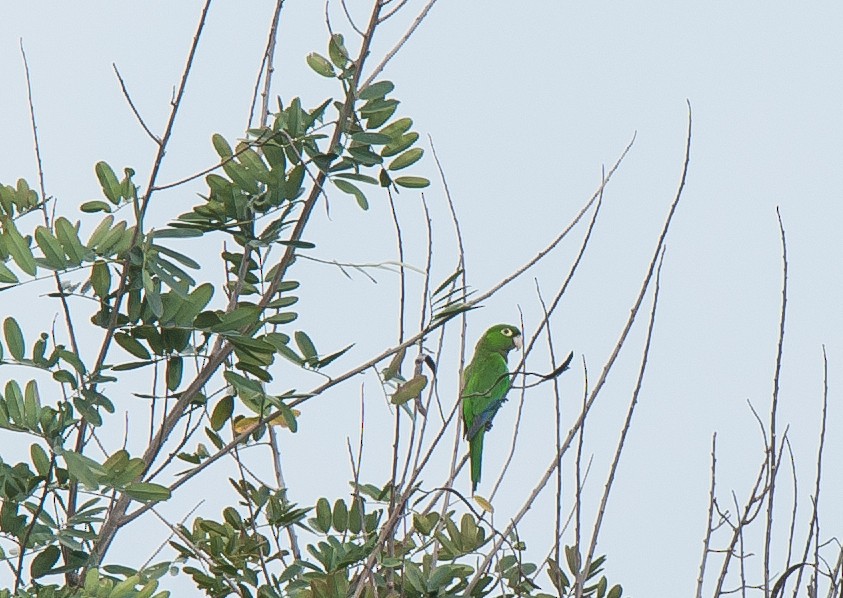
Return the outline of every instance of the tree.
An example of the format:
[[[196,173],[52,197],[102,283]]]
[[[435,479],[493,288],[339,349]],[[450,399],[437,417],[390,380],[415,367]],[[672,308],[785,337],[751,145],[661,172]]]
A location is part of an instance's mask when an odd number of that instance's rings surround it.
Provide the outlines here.
[[[7,546],[2,556],[12,573],[5,596],[165,596],[161,578],[171,571],[210,596],[361,596],[484,595],[587,596],[618,598],[623,590],[601,574],[607,558],[597,555],[597,539],[644,376],[655,317],[665,239],[684,186],[690,151],[690,126],[680,185],[616,346],[564,434],[559,381],[572,359],[557,359],[551,319],[589,246],[605,188],[632,144],[625,149],[592,196],[541,253],[485,291],[469,287],[459,220],[441,167],[436,193],[446,198],[457,247],[445,276],[435,278],[432,218],[426,198],[417,191],[431,186],[426,178],[408,173],[426,154],[411,118],[401,111],[398,88],[381,74],[436,1],[427,3],[398,44],[372,67],[372,42],[384,25],[406,10],[404,1],[373,0],[367,24],[351,42],[329,23],[326,51],[305,57],[313,72],[334,84],[334,95],[311,105],[296,97],[284,102],[270,93],[282,0],[276,7],[251,113],[257,116],[237,142],[213,136],[218,163],[170,185],[158,180],[211,4],[205,5],[164,130],[158,135],[147,126],[118,74],[127,102],[156,147],[148,180],[138,183],[135,170],[98,162],[94,169],[103,195],[59,216],[43,184],[0,185],[0,281],[6,294],[37,302],[34,280],[52,280],[48,301],[62,323],[31,336],[14,312],[3,319],[2,366],[12,372],[0,398],[0,423],[5,441],[27,444],[27,458],[3,450],[0,534]],[[556,402],[556,444],[544,473],[504,525],[495,524],[493,504],[503,473],[488,498],[466,496],[459,488],[467,448],[459,442],[459,401],[439,396],[447,339],[457,339],[466,354],[466,316],[537,265],[582,228],[581,246],[549,303],[536,288],[542,308],[514,372],[521,407],[528,391],[552,392]],[[352,197],[362,210],[390,210],[399,258],[374,265],[334,261],[345,273],[371,277],[390,267],[401,277],[397,342],[349,366],[350,339],[325,340],[297,328],[299,273],[319,261],[310,240],[316,206]],[[360,374],[377,370],[378,391],[361,391],[361,410],[386,395],[393,409],[390,468],[367,478],[362,474],[363,433],[356,448],[350,445],[351,494],[296,505],[285,482],[280,461],[286,436],[297,432],[305,410],[340,388],[351,388]],[[648,299],[651,306],[639,371],[590,535],[581,523],[584,477],[582,439],[587,418]],[[110,551],[116,538],[133,534],[151,517],[159,517],[172,531],[166,548],[142,547],[155,558],[143,564],[115,562]],[[231,492],[222,511],[173,521],[159,511],[162,503],[179,500],[196,481]],[[518,527],[543,492],[552,492],[556,480],[550,545],[542,552]],[[200,197],[190,210],[170,222],[158,216],[152,199],[167,188],[201,185]],[[401,225],[395,207],[397,195],[422,205],[426,221]],[[406,245],[410,236],[425,237],[424,266],[413,283]],[[576,465],[574,496],[562,497],[563,458]],[[255,448],[273,464],[273,481],[254,471]],[[293,370],[319,381],[302,392],[287,383]],[[551,361],[544,369],[527,359],[543,341]],[[213,466],[225,459],[235,467],[227,482]],[[745,522],[739,521],[727,552],[731,557]],[[122,405],[127,387],[144,405]],[[750,502],[773,494],[770,482]],[[411,309],[419,310],[418,326],[411,333]],[[219,249],[219,260],[207,257],[209,245]],[[510,459],[520,438],[516,421]],[[379,325],[393,317],[375,313]],[[343,30],[357,29],[350,17]],[[127,411],[133,425],[122,428]]]

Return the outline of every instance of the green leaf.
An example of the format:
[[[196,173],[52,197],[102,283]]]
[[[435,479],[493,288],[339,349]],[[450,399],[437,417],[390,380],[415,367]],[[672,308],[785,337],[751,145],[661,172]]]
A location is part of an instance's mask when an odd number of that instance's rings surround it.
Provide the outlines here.
[[[89,240],[89,244],[99,253],[103,255],[111,255],[118,252],[117,250],[123,243],[124,236],[128,236],[130,242],[134,227],[127,228],[126,221],[120,221],[113,227],[101,234],[95,245]],[[90,236],[93,239],[97,231]]]
[[[211,416],[210,421],[211,426],[214,431],[218,431],[222,429],[227,421],[230,419],[233,413],[234,404],[233,395],[226,395],[217,404],[214,409]]]
[[[110,270],[107,263],[101,260],[97,260],[92,267],[90,281],[95,294],[102,299],[105,299],[109,294],[111,282],[111,277]]]
[[[365,125],[367,129],[376,129],[383,126],[393,115],[397,108],[397,102],[396,104],[382,111],[377,111],[368,115]]]
[[[39,396],[36,381],[30,380],[26,385],[24,395],[23,415],[26,426],[29,430],[38,431],[38,424],[41,413],[40,397]]]
[[[348,515],[349,515],[347,506],[342,499],[337,499],[334,505],[332,517],[332,524],[334,529],[343,534],[348,528]]]
[[[4,247],[17,265],[26,273],[33,276],[37,273],[37,265],[29,244],[23,237],[17,229],[13,221],[7,220],[4,224],[4,232],[2,237]]]
[[[621,598],[622,594],[622,586],[618,584],[610,589],[605,598]]]
[[[35,238],[36,242],[50,266],[57,270],[65,269],[68,263],[63,249],[57,238],[53,236],[50,230],[43,226],[38,226],[35,231]]]
[[[6,266],[4,262],[0,262],[0,283],[18,283],[19,281],[18,277]]]
[[[316,247],[314,243],[306,241],[298,240],[280,240],[276,243],[283,245],[301,249],[312,249]],[[272,280],[269,277],[268,280]]]
[[[317,53],[314,52],[307,55],[306,60],[309,66],[317,73],[325,77],[331,78],[336,76],[333,65],[324,57]]]
[[[170,490],[166,487],[160,484],[141,482],[135,482],[128,485],[124,491],[127,495],[136,500],[143,502],[151,502],[168,500],[171,496]]]
[[[158,229],[151,232],[148,236],[155,239],[170,238],[190,238],[201,237],[203,233],[201,231],[189,228],[165,228],[163,229]],[[160,249],[160,245],[155,247]]]
[[[432,512],[427,515],[413,514],[413,527],[425,536],[430,535],[439,520],[439,514],[435,512]]]
[[[50,459],[46,451],[37,443],[33,443],[30,447],[30,455],[34,466],[39,475],[46,477],[49,472],[50,466]]]
[[[340,179],[332,178],[331,180],[337,188],[344,192],[355,196],[358,204],[363,210],[368,210],[369,205],[364,193],[355,185],[347,181]]]
[[[20,386],[15,380],[9,380],[5,386],[5,392],[6,408],[12,422],[22,427],[24,423],[24,401]]]
[[[83,212],[90,213],[102,212],[111,213],[111,206],[107,202],[100,200],[94,200],[82,203],[79,209]]]
[[[245,394],[252,393],[262,393],[263,389],[260,383],[240,375],[235,372],[229,370],[224,372],[224,377],[228,383],[232,385],[237,390],[238,394],[242,394],[245,390]]]
[[[244,144],[238,145],[238,161],[245,166],[261,181],[267,182],[267,177],[269,173],[269,169],[266,164],[258,153]]]
[[[96,175],[101,185],[104,195],[115,205],[119,203],[120,197],[121,186],[112,168],[105,161],[100,161],[95,166]]]
[[[298,410],[292,409],[283,403],[279,405],[279,409],[282,417],[287,427],[293,433],[297,432],[297,418]]]
[[[365,166],[372,166],[383,163],[383,161],[381,156],[375,153],[367,146],[360,146],[356,147],[350,147],[346,150],[353,160],[359,164]]]
[[[145,298],[149,308],[156,317],[160,318],[163,313],[163,303],[160,291],[160,285],[151,284],[151,277],[149,286],[145,285]],[[148,273],[144,270],[144,278],[148,278]]]
[[[114,371],[127,371],[141,368],[146,366],[151,365],[156,362],[150,360],[144,360],[146,361],[125,362],[127,363],[116,364],[110,368]]]
[[[23,359],[25,352],[25,345],[23,335],[20,327],[14,318],[8,316],[4,321],[3,327],[5,340],[10,353],[14,359],[19,360]]]
[[[124,449],[122,449],[117,451],[106,459],[106,460],[102,465],[109,473],[121,471],[125,469],[129,462],[129,453]]]
[[[104,476],[106,472],[101,465],[88,457],[76,452],[67,450],[62,453],[70,475],[91,490],[97,490],[99,487],[98,476]]]
[[[97,246],[106,236],[110,232],[114,219],[113,215],[108,215],[99,223],[90,236],[87,245],[90,249],[95,249]]]
[[[403,169],[419,161],[425,152],[422,148],[413,148],[403,153],[396,158],[389,164],[388,169],[392,171]]]
[[[404,117],[391,123],[383,128],[379,132],[384,135],[394,140],[400,140],[403,135],[409,130],[413,123],[412,118]]]
[[[430,181],[424,177],[412,176],[405,176],[401,177],[397,177],[394,181],[396,185],[408,188],[425,188],[430,185]]]
[[[397,140],[383,147],[380,153],[384,157],[390,157],[398,154],[409,148],[411,146],[418,140],[419,136],[417,132],[411,132],[403,135]]]
[[[566,559],[570,572],[575,575],[579,574],[581,565],[581,559],[579,551],[576,546],[565,546],[564,550]]]
[[[359,92],[358,97],[361,100],[368,100],[385,97],[389,93],[394,90],[394,84],[389,81],[379,81],[368,86]]]
[[[56,545],[49,545],[34,558],[30,565],[30,574],[33,580],[47,575],[57,562],[61,554],[60,548]]]
[[[266,318],[266,323],[281,325],[289,323],[298,318],[298,314],[294,312],[282,312]]]
[[[86,372],[86,367],[77,354],[64,348],[58,348],[57,351],[61,359],[73,367],[79,374],[84,375]]]
[[[144,360],[149,360],[151,356],[148,350],[135,338],[123,332],[118,332],[114,334],[114,339],[118,345],[135,357]]]
[[[316,508],[316,521],[318,530],[326,533],[330,530],[332,522],[332,513],[330,505],[327,499],[321,498],[317,501]]]
[[[222,332],[237,331],[255,324],[260,313],[260,308],[255,305],[242,305],[237,307],[230,312],[220,315],[220,323],[212,327],[213,332]]]
[[[294,334],[294,339],[306,362],[311,365],[317,360],[318,354],[314,344],[306,333],[302,331],[296,331]]]
[[[349,60],[349,54],[344,44],[344,39],[342,34],[334,33],[329,43],[329,56],[332,63],[339,68],[344,68]]]
[[[376,115],[383,117],[383,121],[377,125],[370,125],[369,128],[373,128],[380,127],[396,110],[400,102],[394,99],[387,99],[377,98],[367,101],[360,109],[360,114],[365,118],[369,118]]]
[[[135,590],[135,586],[139,584],[141,580],[139,575],[135,574],[130,576],[121,582],[116,584],[108,595],[111,598],[125,598],[129,596],[137,597],[138,594]]]
[[[233,154],[231,147],[222,135],[218,134],[214,134],[212,137],[212,143],[219,156],[223,159],[229,159]]]
[[[267,304],[267,308],[275,309],[279,308],[288,307],[298,302],[299,298],[296,296],[286,296],[278,298],[272,301]]]
[[[200,264],[190,257],[166,247],[159,245],[153,245],[153,248],[160,253],[168,256],[188,267],[194,269],[200,269]],[[182,230],[189,230],[191,229],[180,229]],[[179,229],[172,229],[175,230],[181,230]]]
[[[392,141],[392,137],[381,133],[371,132],[358,132],[351,135],[352,140],[367,145],[386,145]]]
[[[299,195],[305,175],[305,167],[301,164],[299,164],[291,169],[284,184],[284,199],[293,199]]]
[[[427,385],[428,381],[427,377],[423,374],[418,374],[400,386],[392,396],[391,401],[393,404],[400,405],[420,395]]]
[[[53,379],[57,381],[57,382],[69,384],[73,389],[77,389],[77,382],[75,376],[70,372],[63,369],[53,371],[52,375]]]
[[[55,222],[56,235],[61,245],[71,264],[75,266],[81,265],[93,253],[83,245],[79,239],[76,227],[70,221],[63,217],[58,217]]]
[[[339,173],[333,176],[367,183],[377,185],[379,181],[372,176],[356,173]]]
[[[176,313],[174,318],[177,322],[183,320],[191,321],[207,306],[214,294],[214,288],[212,284],[208,283],[203,283],[195,288],[188,297],[188,301]]]
[[[83,398],[79,396],[74,397],[72,402],[74,406],[89,424],[95,427],[102,426],[103,420],[97,409],[93,405]]]
[[[318,360],[314,367],[318,369],[325,367],[344,354],[353,346],[353,344],[348,346],[341,350],[329,355],[323,357]]]
[[[168,390],[175,391],[181,383],[183,370],[183,359],[179,356],[172,356],[167,360],[166,375],[166,382]]]
[[[559,593],[560,595],[564,595],[567,591],[567,589],[570,585],[570,581],[564,572],[554,560],[549,557],[546,562],[547,564],[547,573],[552,583]]]

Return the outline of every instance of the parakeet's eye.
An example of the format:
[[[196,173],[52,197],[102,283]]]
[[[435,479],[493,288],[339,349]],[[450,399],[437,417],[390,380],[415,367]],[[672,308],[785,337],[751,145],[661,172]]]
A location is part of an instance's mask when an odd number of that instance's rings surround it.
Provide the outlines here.
[[[514,331],[510,328],[504,328],[500,330],[502,334],[507,337],[511,337],[514,335]]]

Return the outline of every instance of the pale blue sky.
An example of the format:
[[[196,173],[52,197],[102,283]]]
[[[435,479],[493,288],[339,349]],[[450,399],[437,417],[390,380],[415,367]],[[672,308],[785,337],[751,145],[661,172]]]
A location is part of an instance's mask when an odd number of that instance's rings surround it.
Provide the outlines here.
[[[608,574],[633,596],[687,594],[694,589],[704,529],[711,434],[718,431],[722,500],[734,489],[743,500],[762,456],[760,434],[745,401],[764,413],[770,400],[780,300],[781,252],[775,209],[779,205],[787,233],[791,277],[780,414],[781,430],[789,423],[801,483],[800,514],[805,522],[819,419],[822,377],[821,344],[827,344],[830,367],[829,472],[842,448],[837,374],[843,359],[843,285],[840,280],[843,165],[843,10],[839,3],[726,2],[560,2],[440,2],[385,73],[422,136],[431,135],[444,165],[468,247],[469,283],[483,291],[541,249],[571,218],[599,184],[601,167],[613,163],[636,132],[636,143],[605,194],[605,205],[589,252],[554,322],[557,347],[587,358],[592,383],[610,353],[634,299],[680,177],[687,122],[686,98],[693,107],[694,128],[688,184],[669,237],[654,342],[639,406],[601,537],[600,551],[609,553]],[[149,126],[160,132],[199,15],[198,1],[144,3],[7,3],[0,6],[0,182],[36,181],[19,43],[22,37],[29,57],[47,184],[63,212],[100,194],[92,165],[100,159],[147,174],[153,150],[122,98],[111,65],[116,62]],[[213,7],[161,180],[173,181],[213,163],[212,132],[234,139],[243,132],[271,3],[221,1]],[[365,463],[375,484],[386,477],[390,417],[373,376],[305,406],[299,435],[286,437],[286,474],[294,499],[307,504],[322,493],[332,497],[347,492],[346,437],[357,438],[360,383],[366,382],[370,447]],[[378,287],[359,277],[350,282],[333,269],[309,267],[297,274],[304,283],[301,325],[327,350],[358,343],[337,373],[395,342],[395,318],[371,307],[375,300],[394,306],[395,275],[380,272]],[[372,262],[395,258],[386,199],[372,195],[368,214],[343,195],[332,199],[330,219],[319,208],[311,240],[322,258]],[[287,99],[297,93],[310,105],[338,91],[308,70],[303,56],[326,48],[322,2],[289,0],[283,16],[274,92]],[[643,317],[599,401],[588,433],[587,450],[595,455],[586,521],[590,521],[636,374],[646,321]],[[495,500],[500,526],[518,506],[550,460],[552,400],[547,390],[530,393],[522,425],[531,442],[520,447],[506,493]],[[470,344],[488,324],[517,319],[520,304],[532,328],[540,318],[531,275],[525,277],[469,316]],[[439,280],[453,268],[453,241],[442,189],[436,182],[426,193],[435,221]],[[487,450],[485,484],[488,491],[505,456],[516,409],[513,400],[500,413]],[[584,232],[580,229],[535,272],[548,296],[556,291]],[[551,501],[542,500],[520,528],[539,557],[544,554]],[[159,196],[153,208],[162,223],[191,205],[201,185]],[[423,4],[412,0],[402,21],[386,28],[372,50],[376,63]],[[401,193],[398,210],[408,230],[418,231],[423,218],[417,193]],[[335,463],[335,480],[314,480],[311,460],[316,442]],[[572,414],[582,390],[582,373],[576,368],[561,380],[567,411]],[[445,367],[438,383],[448,406],[456,394],[456,372]],[[840,505],[843,484],[827,476],[823,504]],[[408,241],[409,263],[423,265],[421,232]],[[828,507],[824,527],[828,536],[840,533],[840,513]],[[418,172],[437,178],[430,151]],[[4,312],[24,314],[8,295],[3,296]],[[445,352],[455,358],[458,338],[453,330]],[[169,515],[178,519],[192,504],[170,506]],[[357,0],[350,5],[361,18],[368,3]],[[547,368],[542,354],[537,352],[532,370]],[[351,35],[337,14],[333,28]]]

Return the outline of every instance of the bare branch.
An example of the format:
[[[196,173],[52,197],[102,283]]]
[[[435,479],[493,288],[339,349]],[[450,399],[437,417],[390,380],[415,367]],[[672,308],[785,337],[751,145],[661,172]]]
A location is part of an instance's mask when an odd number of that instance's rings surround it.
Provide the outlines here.
[[[767,513],[764,546],[764,586],[765,594],[769,595],[771,546],[773,523],[773,513],[775,490],[775,485],[778,468],[778,462],[775,455],[777,440],[776,432],[779,391],[785,329],[788,273],[787,248],[784,227],[778,206],[776,210],[779,225],[782,248],[782,298],[780,314],[778,343],[774,376],[772,400],[770,412],[770,443],[768,449],[770,456],[768,464],[769,468],[769,492],[767,498]]]
[[[162,144],[162,140],[154,134],[146,124],[130,96],[126,85],[115,63],[111,63],[120,85],[122,92],[138,122],[149,137],[159,146]]]
[[[399,52],[401,48],[424,20],[437,0],[429,0],[428,2],[416,18],[408,30],[393,48],[389,51],[381,62],[376,66],[360,88],[361,89],[366,89],[382,71],[390,60]]]
[[[716,439],[717,435],[716,431],[712,436],[711,461],[711,469],[709,499],[709,505],[707,518],[706,531],[703,542],[703,550],[697,582],[696,598],[702,598],[702,592],[708,554],[710,553],[711,535],[715,528],[713,522],[713,517],[716,500],[715,496],[716,478]]]

